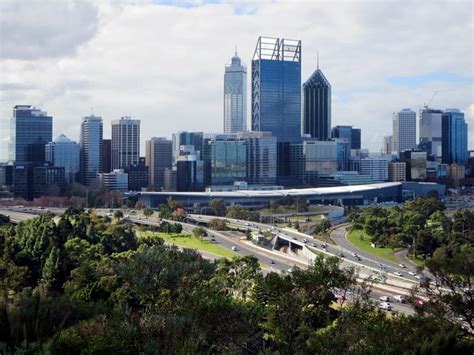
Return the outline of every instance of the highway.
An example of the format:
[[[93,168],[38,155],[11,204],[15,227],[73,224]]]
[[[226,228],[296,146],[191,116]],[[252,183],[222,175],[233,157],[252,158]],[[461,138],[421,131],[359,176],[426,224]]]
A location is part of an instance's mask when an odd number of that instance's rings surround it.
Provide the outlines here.
[[[215,242],[228,249],[235,249],[234,252],[242,256],[246,256],[250,255],[256,257],[261,265],[263,272],[290,272],[293,267],[308,268],[308,261],[303,258],[277,251],[257,246],[243,238],[231,237],[222,232],[206,229],[209,239],[215,238]],[[398,288],[379,285],[371,288],[371,299],[378,304],[380,296],[387,296],[391,299],[391,303],[393,310],[408,314],[413,313],[413,309],[408,305],[393,302],[393,295],[408,294],[407,290]],[[15,222],[19,222],[36,217],[45,210],[41,209],[26,210],[22,208],[4,208],[0,210],[0,214],[8,215]],[[161,220],[153,216],[147,219],[145,217],[134,215],[130,215],[125,219],[133,223],[154,226],[158,226]],[[246,228],[254,229],[254,230],[271,228],[272,227],[264,224],[235,220],[231,220],[232,224],[236,224]],[[300,234],[283,229],[280,232],[295,238],[295,240],[303,240]],[[191,224],[182,222],[178,222],[183,226],[183,231],[190,232],[197,226]],[[219,258],[215,254],[199,251],[205,258],[212,259]],[[338,252],[332,247],[327,246],[328,253],[333,252],[335,256]],[[96,210],[100,214],[106,215],[109,210]],[[206,219],[215,217],[193,215],[192,217],[196,217]],[[55,208],[54,213],[61,213],[63,210]],[[175,221],[167,221],[171,223],[178,223]]]

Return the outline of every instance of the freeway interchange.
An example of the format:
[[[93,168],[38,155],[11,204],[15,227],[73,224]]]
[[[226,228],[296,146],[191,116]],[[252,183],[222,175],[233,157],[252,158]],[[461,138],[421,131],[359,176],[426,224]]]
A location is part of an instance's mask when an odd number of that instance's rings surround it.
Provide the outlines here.
[[[323,250],[321,247],[322,243],[307,235],[285,228],[278,228],[265,224],[225,218],[233,225],[243,230],[249,229],[254,231],[269,230],[277,237],[299,246],[313,250],[314,257],[318,254],[340,256],[342,251],[345,257],[341,258],[342,267],[352,266],[356,268],[360,276],[364,278],[368,276],[376,277],[380,281],[372,286],[371,298],[378,303],[384,296],[392,300],[395,295],[408,295],[411,287],[415,284],[416,279],[412,278],[393,276],[389,273],[402,269],[396,265],[384,261],[385,270],[378,269],[379,261],[361,254],[358,260],[353,257],[351,251],[343,247],[331,245],[327,245]],[[224,232],[206,229],[208,236],[223,247],[232,250],[240,256],[255,256],[259,261],[264,272],[290,272],[293,267],[306,268],[311,263],[312,259],[295,253],[286,253],[270,248],[261,247],[242,238],[231,236]],[[32,218],[45,211],[45,209],[30,209],[10,207],[4,207],[0,209],[0,214],[8,215],[15,222],[20,222]],[[208,223],[215,216],[189,215],[187,219],[195,224],[182,222],[168,221],[174,223],[180,223],[183,227],[183,231],[190,232],[199,224]],[[158,226],[162,220],[156,217],[145,218],[144,216],[135,214],[128,214],[125,219],[133,223],[154,226]],[[398,303],[392,303],[393,310],[412,314],[413,310],[409,305]],[[205,252],[199,251],[205,258],[215,259],[219,257]],[[99,208],[98,213],[103,215],[110,214],[109,210]],[[50,211],[58,214],[63,213],[64,209],[52,209]]]

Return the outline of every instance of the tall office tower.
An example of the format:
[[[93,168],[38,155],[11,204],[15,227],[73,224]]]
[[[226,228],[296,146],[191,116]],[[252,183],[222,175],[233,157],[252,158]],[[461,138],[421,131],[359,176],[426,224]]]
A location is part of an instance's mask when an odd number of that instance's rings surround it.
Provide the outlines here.
[[[402,111],[393,113],[392,121],[393,127],[392,139],[393,151],[399,153],[416,147],[416,113],[410,109],[403,109]]]
[[[350,149],[361,149],[361,129],[359,128],[352,128],[351,131],[351,145]]]
[[[47,113],[30,105],[16,105],[13,109],[13,114],[11,118],[10,143],[9,159],[14,162],[43,162],[45,159],[45,144],[52,141],[52,117],[47,115]]]
[[[431,109],[425,106],[420,112],[420,148],[424,151],[429,155],[440,158],[442,155],[442,111],[440,110]]]
[[[388,136],[384,136],[383,140],[382,149],[382,154],[391,154],[393,150],[392,137],[392,135],[386,135]]]
[[[88,185],[92,182],[91,181],[97,178],[98,174],[102,172],[102,156],[103,150],[102,146],[103,140],[103,125],[102,118],[97,116],[91,115],[82,118],[80,137],[81,155],[81,171],[83,184]]]
[[[301,141],[301,41],[275,38],[259,37],[252,61],[252,114],[251,119],[252,131],[267,131],[277,138],[277,175],[280,183],[287,186],[287,179],[290,175],[290,166],[289,162],[290,150],[289,143]]]
[[[233,133],[246,131],[247,113],[247,69],[245,64],[243,64],[238,56],[236,51],[230,62],[226,64],[224,78],[224,133]]]
[[[65,178],[68,183],[72,183],[77,181],[80,168],[80,146],[75,142],[71,140],[63,134],[60,134],[53,142],[49,142],[45,147],[46,161],[52,162],[57,167],[64,167],[65,171]]]
[[[180,151],[180,146],[193,146],[196,153],[198,157],[198,159],[202,159],[203,136],[203,132],[192,132],[182,131],[172,135],[173,160],[173,165],[175,165]]]
[[[247,143],[247,177],[246,181],[250,184],[259,184],[272,185],[276,184],[277,172],[277,144],[276,137],[273,137],[270,132],[242,132],[237,134],[237,139],[245,140]]]
[[[319,68],[319,58],[317,68],[317,69],[303,85],[304,104],[303,111],[303,133],[312,135],[310,136],[322,141],[330,139],[331,127],[331,85]],[[350,127],[348,126],[339,126],[342,127]]]
[[[123,169],[129,165],[138,164],[140,143],[140,121],[127,116],[120,119],[112,121],[112,135],[111,139],[112,165],[112,169]]]
[[[406,181],[406,163],[404,162],[390,162],[388,166],[388,180],[393,182],[402,181]]]
[[[171,169],[172,165],[172,141],[162,137],[154,137],[146,141],[145,156],[146,165],[149,166],[150,177],[149,182],[154,188],[160,190],[164,188],[164,173],[166,168]]]
[[[103,159],[103,161],[102,172],[107,173],[111,172],[112,170],[112,143],[111,139],[103,139],[102,147],[103,151],[102,153]]]
[[[427,152],[423,151],[406,151],[400,154],[400,160],[406,163],[406,181],[417,180],[422,180],[426,179],[427,175]]]
[[[468,128],[464,118],[464,113],[462,113],[456,109],[447,109],[442,115],[442,162],[448,164],[453,164],[466,165],[468,158],[468,149],[467,145],[468,135]]]

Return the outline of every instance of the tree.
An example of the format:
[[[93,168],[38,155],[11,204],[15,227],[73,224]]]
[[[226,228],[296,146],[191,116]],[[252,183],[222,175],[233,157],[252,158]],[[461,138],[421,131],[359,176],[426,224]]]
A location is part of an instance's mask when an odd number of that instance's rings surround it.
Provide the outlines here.
[[[227,220],[218,218],[213,218],[209,223],[209,228],[213,229],[214,230],[227,230]]]
[[[453,321],[461,318],[470,328],[472,333],[474,329],[474,323],[473,290],[472,279],[474,272],[474,246],[466,244],[459,246],[454,245],[446,247],[441,247],[434,252],[433,257],[426,262],[428,268],[434,279],[433,282],[423,282],[419,288],[428,296],[428,302],[425,302],[421,310],[436,317]]]
[[[114,213],[114,218],[118,220],[121,220],[123,217],[123,212],[120,210],[116,210]]]
[[[167,205],[172,213],[173,212],[178,208],[180,208],[182,207],[180,202],[175,200],[173,200],[170,196],[167,201]]]
[[[213,210],[215,215],[218,216],[224,216],[226,213],[227,208],[226,207],[224,200],[220,199],[214,199],[210,201],[209,205]]]
[[[198,238],[202,241],[203,238],[206,237],[207,237],[207,233],[205,229],[202,227],[197,227],[193,229],[193,235],[197,238]]]
[[[153,215],[154,211],[150,208],[145,208],[143,211],[143,213],[145,216],[147,218]]]
[[[415,256],[417,253],[422,255],[425,260],[429,256],[431,256],[438,246],[436,239],[428,231],[422,230],[417,233],[416,240],[414,247],[415,251]]]

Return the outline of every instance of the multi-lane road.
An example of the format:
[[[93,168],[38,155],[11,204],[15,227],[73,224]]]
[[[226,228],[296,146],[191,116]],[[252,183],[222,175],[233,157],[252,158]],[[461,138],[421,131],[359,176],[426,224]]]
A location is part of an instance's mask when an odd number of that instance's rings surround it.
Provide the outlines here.
[[[304,258],[257,246],[244,239],[228,235],[224,233],[207,229],[209,238],[213,239],[223,247],[232,250],[237,254],[243,256],[249,255],[254,256],[258,259],[264,272],[274,271],[277,272],[289,272],[292,268],[297,267],[304,268],[308,267],[308,261]],[[233,224],[243,229],[264,230],[270,230],[274,233],[278,233],[287,238],[304,243],[304,239],[308,239],[307,244],[314,244],[314,248],[320,248],[322,243],[304,236],[300,233],[284,228],[282,229],[259,223],[236,220],[226,218]],[[15,222],[20,222],[32,218],[45,211],[44,209],[6,208],[0,208],[0,214],[8,215]],[[385,285],[379,285],[376,287],[372,288],[371,298],[377,303],[380,296],[387,296],[393,300],[393,296],[408,293],[406,289],[402,289],[395,287],[389,287]],[[161,221],[155,217],[146,218],[132,214],[127,216],[128,221],[138,224],[158,225]],[[339,255],[341,251],[347,253],[345,263],[350,257],[349,250],[341,249],[337,249],[338,247],[328,245],[325,249],[321,251],[327,254]],[[405,304],[392,303],[393,309],[404,313],[413,313],[411,307]],[[355,262],[372,266],[378,263],[362,256],[360,260]],[[207,216],[193,215],[190,217],[197,221],[207,221],[213,217]],[[184,231],[190,232],[195,228],[194,224],[185,223],[181,222]],[[205,252],[201,252],[204,257],[214,259],[218,256]],[[58,209],[54,209],[54,213],[60,213],[64,210]],[[109,212],[106,210],[99,210],[99,213],[104,214]],[[169,222],[177,223],[174,220]]]

